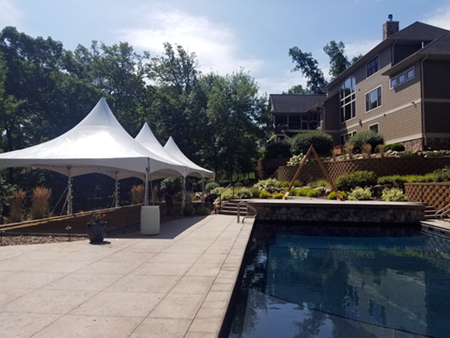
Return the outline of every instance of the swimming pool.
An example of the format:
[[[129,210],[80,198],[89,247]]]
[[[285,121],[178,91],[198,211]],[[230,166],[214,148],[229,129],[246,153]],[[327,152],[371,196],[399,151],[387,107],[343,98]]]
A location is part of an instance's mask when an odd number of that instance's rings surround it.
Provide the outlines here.
[[[413,228],[360,228],[311,226],[283,227],[272,225],[255,224],[252,241],[244,263],[241,283],[235,291],[233,303],[229,310],[232,320],[226,335],[233,338],[296,337],[406,337],[450,337],[450,241],[446,238],[430,235]]]

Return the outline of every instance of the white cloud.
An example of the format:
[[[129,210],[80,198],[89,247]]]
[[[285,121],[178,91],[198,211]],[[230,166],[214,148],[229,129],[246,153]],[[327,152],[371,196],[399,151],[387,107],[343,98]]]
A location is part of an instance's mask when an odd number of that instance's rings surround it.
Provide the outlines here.
[[[307,80],[301,75],[301,72],[285,72],[285,73],[278,75],[280,76],[263,77],[255,79],[259,87],[259,93],[276,94],[281,94],[282,92],[286,92],[292,87],[298,85],[302,85],[305,89]]]
[[[358,41],[354,43],[346,44],[345,47],[346,54],[350,60],[354,57],[360,55],[360,54],[364,55],[366,54],[378,44],[382,41],[380,40],[364,40],[362,41]]]
[[[21,21],[23,16],[22,11],[13,5],[13,2],[9,0],[0,0],[0,29],[1,29],[7,26],[12,26],[17,27]]]
[[[182,45],[187,52],[196,52],[199,63],[199,69],[204,73],[212,71],[217,72],[223,75],[244,68],[252,73],[257,71],[263,66],[263,61],[253,57],[241,55],[237,33],[223,24],[211,21],[208,17],[192,15],[178,10],[153,7],[147,10],[141,10],[133,14],[137,19],[137,27],[123,29],[119,32],[119,36],[122,41],[126,41],[137,48],[149,51],[154,57],[162,54],[164,42]]]
[[[429,15],[425,18],[424,22],[431,25],[446,29],[450,29],[450,6],[442,8],[441,8],[437,10],[433,13]]]

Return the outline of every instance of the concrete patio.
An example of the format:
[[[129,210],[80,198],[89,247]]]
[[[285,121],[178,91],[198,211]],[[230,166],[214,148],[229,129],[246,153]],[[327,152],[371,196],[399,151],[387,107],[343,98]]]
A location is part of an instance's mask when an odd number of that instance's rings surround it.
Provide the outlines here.
[[[160,236],[142,237],[138,232],[125,237],[107,238],[105,244],[93,245],[85,241],[48,244],[0,247],[0,337],[7,337],[147,337],[167,337],[208,338],[217,336],[227,308],[253,224],[253,220],[248,220],[243,224],[238,224],[234,216],[212,215],[211,216],[182,219],[162,224]]]

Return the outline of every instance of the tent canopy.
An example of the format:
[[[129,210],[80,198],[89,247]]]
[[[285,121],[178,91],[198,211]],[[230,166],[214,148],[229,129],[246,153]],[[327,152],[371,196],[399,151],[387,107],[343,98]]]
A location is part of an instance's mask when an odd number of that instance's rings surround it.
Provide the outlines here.
[[[205,178],[210,178],[215,179],[215,174],[214,172],[201,167],[196,164],[186,157],[182,151],[181,151],[171,136],[163,148],[174,158],[180,163],[182,163],[188,167],[188,175],[191,174]]]
[[[184,156],[175,144],[175,148],[179,150],[174,153],[168,151],[161,145],[152,132],[150,128],[146,122],[137,137],[134,139],[146,148],[150,150],[162,158],[163,158],[169,163],[173,163],[185,167],[185,176],[205,177],[207,173],[212,173],[207,170],[200,167],[196,165]],[[183,155],[184,159],[180,156]],[[172,151],[174,149],[169,149]],[[181,155],[177,157],[180,153]]]
[[[101,98],[95,107],[81,122],[68,132],[50,141],[24,149],[0,154],[0,167],[34,167],[47,169],[67,175],[70,167],[69,175],[74,176],[90,173],[102,173],[119,179],[133,176],[142,178],[146,173],[148,167],[153,179],[176,175],[184,175],[184,165],[179,165],[174,162],[168,162],[163,158],[140,144],[129,135],[113,115],[104,98]]]

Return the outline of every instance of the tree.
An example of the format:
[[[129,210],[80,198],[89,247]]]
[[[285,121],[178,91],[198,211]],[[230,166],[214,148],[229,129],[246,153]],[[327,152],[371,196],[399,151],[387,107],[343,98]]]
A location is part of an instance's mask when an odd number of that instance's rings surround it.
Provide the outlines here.
[[[337,43],[333,40],[323,48],[324,52],[329,56],[330,60],[330,69],[329,73],[333,79],[340,75],[343,71],[347,69],[351,64],[345,54],[345,46],[343,42]]]
[[[289,54],[292,59],[292,62],[296,64],[292,71],[301,71],[303,75],[307,78],[307,89],[312,92],[319,94],[324,94],[323,87],[327,86],[327,81],[325,80],[323,72],[318,68],[318,64],[317,60],[313,58],[311,53],[305,53],[301,51],[298,47],[294,47],[289,49]]]
[[[290,88],[287,93],[283,92],[283,94],[308,94],[309,92],[308,90],[304,89],[302,85],[297,85]]]

